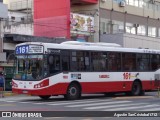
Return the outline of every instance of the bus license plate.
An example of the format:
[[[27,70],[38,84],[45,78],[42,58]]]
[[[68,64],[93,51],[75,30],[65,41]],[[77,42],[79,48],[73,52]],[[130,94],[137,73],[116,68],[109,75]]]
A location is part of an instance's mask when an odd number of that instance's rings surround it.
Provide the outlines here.
[[[21,92],[25,93],[23,94],[27,94],[29,92],[25,90]]]

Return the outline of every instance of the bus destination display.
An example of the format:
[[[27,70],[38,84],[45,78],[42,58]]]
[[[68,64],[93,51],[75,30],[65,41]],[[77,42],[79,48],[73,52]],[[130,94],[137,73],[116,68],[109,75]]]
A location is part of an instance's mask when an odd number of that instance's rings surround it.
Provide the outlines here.
[[[16,54],[30,54],[39,53],[43,53],[43,46],[37,45],[24,45],[22,46],[17,46],[16,49]]]

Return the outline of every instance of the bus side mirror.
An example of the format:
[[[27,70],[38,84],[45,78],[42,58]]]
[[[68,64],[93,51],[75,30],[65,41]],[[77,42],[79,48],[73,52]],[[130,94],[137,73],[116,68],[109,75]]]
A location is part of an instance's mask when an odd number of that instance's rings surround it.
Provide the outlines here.
[[[48,62],[50,66],[51,65],[53,64],[53,59],[54,59],[52,55],[51,54],[48,58]]]

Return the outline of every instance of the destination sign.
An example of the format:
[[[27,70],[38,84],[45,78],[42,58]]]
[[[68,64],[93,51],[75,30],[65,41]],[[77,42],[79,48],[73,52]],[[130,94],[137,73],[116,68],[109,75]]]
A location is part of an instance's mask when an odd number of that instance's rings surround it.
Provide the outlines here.
[[[32,54],[39,53],[43,53],[43,46],[37,45],[23,45],[21,46],[17,46],[16,49],[16,54]]]

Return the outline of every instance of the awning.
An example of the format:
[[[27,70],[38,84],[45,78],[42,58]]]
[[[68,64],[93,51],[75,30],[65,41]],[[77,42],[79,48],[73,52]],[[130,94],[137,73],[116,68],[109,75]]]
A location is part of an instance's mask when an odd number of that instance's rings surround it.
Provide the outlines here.
[[[92,4],[97,4],[98,2],[98,0],[71,0],[71,4],[74,5],[79,5]]]
[[[3,39],[4,41],[4,43],[15,43],[30,42],[39,42],[54,43],[60,43],[68,40],[70,39],[62,38],[51,38],[43,37],[31,36],[27,35],[13,34],[5,34]]]

